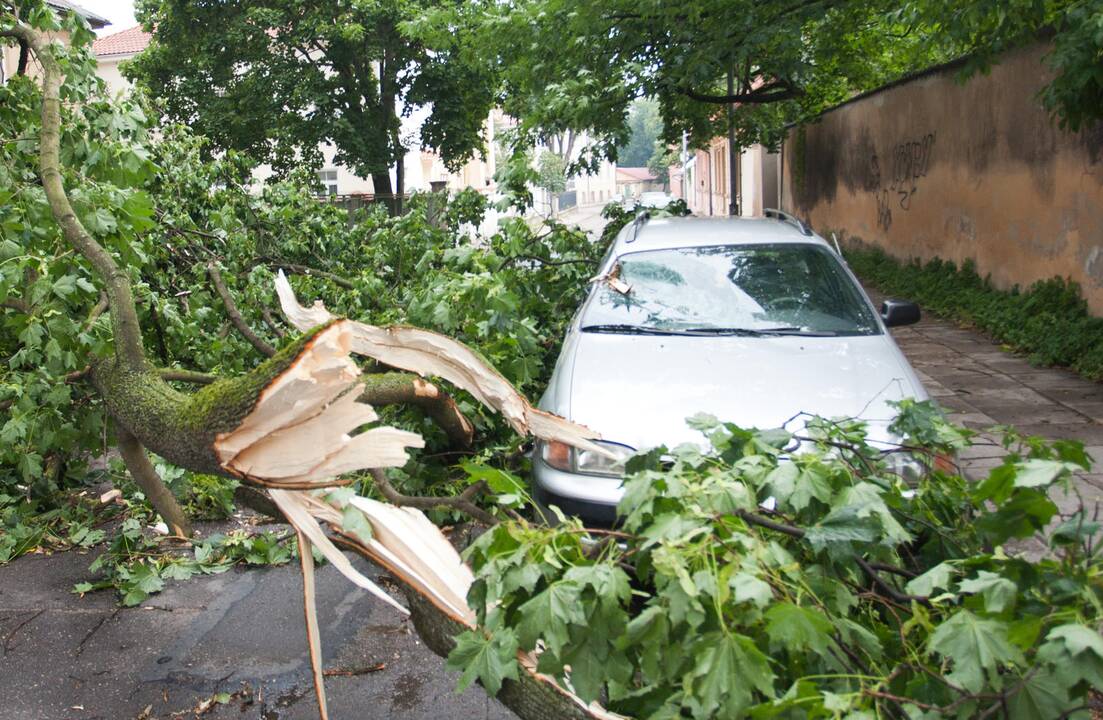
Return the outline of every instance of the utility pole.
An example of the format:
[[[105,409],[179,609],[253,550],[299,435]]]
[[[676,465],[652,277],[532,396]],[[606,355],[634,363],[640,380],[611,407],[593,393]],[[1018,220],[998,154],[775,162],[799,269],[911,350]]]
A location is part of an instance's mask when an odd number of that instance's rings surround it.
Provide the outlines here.
[[[737,156],[735,141],[734,102],[727,102],[728,141],[729,159],[728,163],[729,177],[729,206],[728,211],[730,216],[739,216],[739,208],[737,196],[738,182]],[[729,97],[734,95],[734,69],[729,67],[727,78],[727,89]]]

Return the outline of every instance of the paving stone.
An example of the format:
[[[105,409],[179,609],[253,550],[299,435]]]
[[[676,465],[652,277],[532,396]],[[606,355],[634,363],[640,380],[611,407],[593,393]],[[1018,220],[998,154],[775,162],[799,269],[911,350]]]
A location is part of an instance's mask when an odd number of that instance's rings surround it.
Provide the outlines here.
[[[987,402],[995,403],[1006,402],[1015,404],[1032,403],[1040,406],[1049,405],[1057,406],[1050,400],[1041,394],[1019,383],[1012,381],[1002,381],[996,382],[989,380],[974,385],[969,388],[970,401],[974,403]]]
[[[1067,400],[1064,404],[1081,414],[1093,420],[1094,422],[1103,424],[1103,402],[1087,401],[1082,401]]]
[[[1019,373],[1015,375],[1016,379],[1025,384],[1040,390],[1067,388],[1079,389],[1088,385],[1099,387],[1100,383],[1093,383],[1069,371],[1058,368],[1051,368],[1045,369],[1033,368],[1028,372]]]
[[[952,413],[946,417],[953,423],[965,426],[972,429],[986,429],[994,426],[998,424],[992,417],[979,412],[969,412],[965,413]]]
[[[987,402],[982,398],[971,398],[971,402],[981,411],[998,420],[999,424],[1020,425],[1066,425],[1092,422],[1083,415],[1064,406],[1048,402],[1035,404],[1025,403]]]

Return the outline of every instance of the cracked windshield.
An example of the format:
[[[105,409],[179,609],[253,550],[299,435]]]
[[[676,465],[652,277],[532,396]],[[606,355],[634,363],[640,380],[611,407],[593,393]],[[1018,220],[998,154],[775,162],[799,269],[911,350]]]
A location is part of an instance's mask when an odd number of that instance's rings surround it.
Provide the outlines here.
[[[623,256],[618,265],[618,283],[603,283],[583,313],[582,328],[598,332],[602,326],[630,326],[660,330],[790,332],[802,334],[867,335],[879,332],[874,318],[853,284],[827,249],[811,245],[764,245],[756,246],[714,246],[642,251]]]

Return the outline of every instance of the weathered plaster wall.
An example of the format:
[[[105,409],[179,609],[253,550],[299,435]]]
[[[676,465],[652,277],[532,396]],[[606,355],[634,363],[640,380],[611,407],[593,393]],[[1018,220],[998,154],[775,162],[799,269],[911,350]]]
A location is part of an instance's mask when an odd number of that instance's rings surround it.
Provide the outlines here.
[[[1058,275],[1079,282],[1093,314],[1103,315],[1103,125],[1076,135],[1059,130],[1038,102],[1037,93],[1051,75],[1042,61],[1046,48],[1037,46],[1010,53],[987,75],[977,75],[963,85],[956,80],[956,68],[946,68],[859,98],[824,114],[818,122],[790,132],[784,146],[783,207],[811,221],[817,232],[838,231],[840,241],[874,243],[899,258],[974,260],[980,273],[1005,289]]]

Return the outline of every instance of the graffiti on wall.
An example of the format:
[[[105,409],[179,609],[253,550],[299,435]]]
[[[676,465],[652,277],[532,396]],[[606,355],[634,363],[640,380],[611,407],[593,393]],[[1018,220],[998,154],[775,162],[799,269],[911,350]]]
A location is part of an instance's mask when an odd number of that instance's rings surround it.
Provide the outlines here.
[[[871,156],[868,173],[868,186],[873,193],[876,201],[877,223],[884,231],[891,227],[893,209],[898,208],[904,211],[910,210],[921,179],[927,175],[935,139],[935,133],[929,133],[920,139],[899,143],[893,148],[889,158],[889,173],[883,176],[880,157],[875,153]]]

